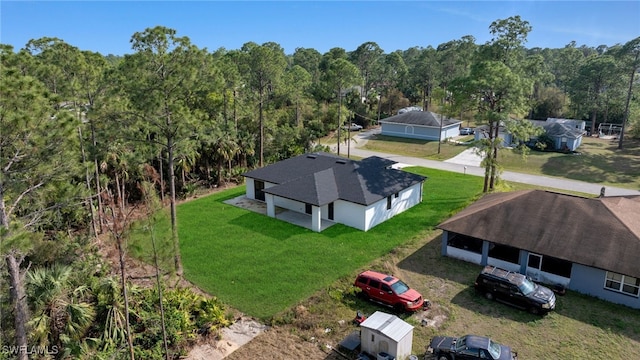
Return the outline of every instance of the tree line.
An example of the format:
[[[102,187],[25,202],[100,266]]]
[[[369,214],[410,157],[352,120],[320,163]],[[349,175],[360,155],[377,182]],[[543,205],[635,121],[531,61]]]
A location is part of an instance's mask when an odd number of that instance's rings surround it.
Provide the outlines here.
[[[188,341],[182,334],[193,328],[214,330],[226,324],[222,304],[181,290],[167,291],[169,308],[162,309],[164,284],[157,264],[157,286],[151,290],[135,289],[127,281],[124,257],[134,211],[148,220],[147,233],[153,235],[153,215],[167,203],[170,219],[172,268],[168,270],[180,275],[182,271],[177,229],[176,200],[200,188],[242,181],[242,174],[249,169],[311,151],[327,150],[317,140],[331,135],[339,146],[349,135],[343,125],[352,122],[368,127],[410,105],[488,126],[490,136],[479,144],[485,156],[485,191],[492,191],[499,173],[499,127],[507,126],[522,139],[537,132],[524,119],[559,117],[590,120],[593,131],[600,122],[620,124],[631,136],[640,137],[640,109],[637,99],[640,37],[623,44],[593,48],[570,43],[559,49],[525,48],[527,34],[533,30],[528,22],[518,16],[494,21],[489,27],[493,39],[479,46],[471,35],[436,46],[387,53],[374,42],[365,42],[352,52],[336,47],[323,54],[312,48],[299,48],[288,56],[278,43],[246,43],[238,50],[200,48],[173,29],[159,26],[135,33],[131,38],[132,54],[116,56],[85,51],[56,38],[33,39],[17,52],[9,45],[0,45],[0,251],[3,257],[3,296],[0,333],[4,342],[28,349],[30,343],[56,350],[53,358],[106,356],[175,358]],[[106,276],[105,264],[95,257],[95,237],[107,233],[120,254],[119,280]],[[15,352],[18,358],[26,359],[27,350]],[[172,305],[189,302],[188,309]]]

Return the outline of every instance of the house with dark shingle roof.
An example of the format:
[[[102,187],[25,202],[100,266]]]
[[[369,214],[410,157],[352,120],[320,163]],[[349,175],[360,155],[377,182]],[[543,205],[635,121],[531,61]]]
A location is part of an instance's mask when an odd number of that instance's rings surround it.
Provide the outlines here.
[[[321,152],[302,155],[287,159],[268,166],[250,171],[244,174],[246,181],[246,197],[266,202],[268,216],[275,217],[277,207],[308,214],[311,218],[313,230],[319,232],[322,228],[322,221],[326,220],[339,223],[365,231],[416,205],[422,201],[422,185],[427,178],[391,167],[397,162],[375,156],[358,161]]]
[[[427,111],[408,111],[380,120],[381,128],[381,135],[420,139],[436,141],[442,140],[460,135],[460,120],[443,118],[441,115]]]
[[[561,285],[569,289],[635,308],[640,308],[640,196],[620,196],[588,198],[539,190],[526,190],[513,192],[488,194],[447,220],[437,226],[443,230],[441,254],[482,265],[492,265],[524,274],[540,282],[555,285]]]

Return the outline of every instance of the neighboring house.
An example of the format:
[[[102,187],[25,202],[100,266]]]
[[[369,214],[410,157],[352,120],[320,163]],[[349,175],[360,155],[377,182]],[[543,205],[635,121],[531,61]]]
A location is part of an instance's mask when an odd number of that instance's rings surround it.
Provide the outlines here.
[[[313,230],[319,232],[322,228],[322,221],[327,220],[339,223],[365,231],[416,205],[422,201],[422,185],[426,178],[422,176],[391,168],[396,162],[375,156],[357,161],[321,152],[297,156],[274,164],[245,173],[246,183],[246,194],[248,198],[266,202],[267,216],[276,217],[276,207],[282,208],[310,215]]]
[[[454,119],[442,119],[441,115],[426,111],[407,111],[400,114],[396,115],[380,120],[381,128],[381,135],[420,139],[427,140],[444,140],[452,137],[459,136],[459,132],[461,121]]]
[[[545,121],[533,120],[529,120],[532,124],[543,128],[546,134],[553,142],[554,150],[569,151],[574,151],[582,144],[582,138],[585,133],[585,122],[580,120],[566,119],[549,118]],[[504,126],[500,126],[499,132],[498,136],[503,139],[503,147],[509,147],[518,141]],[[485,138],[489,138],[489,128],[486,124],[475,128],[475,141]],[[535,141],[537,137],[525,140],[528,141]]]
[[[489,125],[482,125],[474,128],[474,141],[478,141],[482,139],[487,139],[490,137],[489,130]],[[514,140],[512,134],[511,135],[502,124],[499,129],[498,137],[502,139],[504,147],[509,147],[513,144]]]
[[[361,350],[379,359],[385,357],[385,353],[396,359],[407,359],[411,354],[412,348],[413,326],[407,323],[396,316],[382,312],[377,311],[361,323]]]
[[[640,308],[640,267],[638,259],[640,246],[640,196],[622,196],[587,198],[538,190],[526,190],[513,192],[488,194],[447,220],[437,226],[443,230],[441,251],[443,255],[483,265],[493,265],[525,274],[542,283],[562,286],[572,290],[635,308]]]
[[[535,125],[539,125],[544,129],[547,136],[553,141],[554,149],[562,151],[575,151],[581,144],[583,135],[586,133],[585,128],[585,122],[581,120],[567,119],[549,118],[545,121],[532,121]]]

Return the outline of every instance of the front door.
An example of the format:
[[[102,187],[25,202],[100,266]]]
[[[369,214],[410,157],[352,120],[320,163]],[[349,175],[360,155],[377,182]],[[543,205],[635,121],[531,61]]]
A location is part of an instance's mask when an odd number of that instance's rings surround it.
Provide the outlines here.
[[[328,204],[328,219],[330,220],[334,220],[334,203],[332,202]]]
[[[540,277],[541,266],[542,260],[542,256],[534,253],[529,253],[528,256],[526,275],[534,280],[538,280]]]

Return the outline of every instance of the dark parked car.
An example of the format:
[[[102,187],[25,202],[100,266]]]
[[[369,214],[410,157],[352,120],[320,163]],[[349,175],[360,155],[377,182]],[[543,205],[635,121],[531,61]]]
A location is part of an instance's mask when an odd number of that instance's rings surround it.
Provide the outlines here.
[[[474,285],[477,292],[483,295],[490,300],[494,299],[522,309],[525,309],[534,314],[545,314],[551,311],[555,308],[556,300],[555,294],[551,289],[535,283],[529,278],[522,274],[505,270],[494,266],[489,265],[485,266],[477,278]]]
[[[400,311],[415,311],[422,307],[424,303],[422,295],[414,289],[412,289],[402,281],[394,276],[369,270],[359,274],[354,283],[354,285],[362,290],[361,295],[366,298],[395,308]]]
[[[474,129],[472,128],[466,127],[468,128],[461,128],[460,131],[460,135],[470,135],[474,134]]]
[[[426,352],[433,354],[437,360],[475,359],[512,360],[517,359],[517,353],[513,351],[509,346],[499,344],[486,337],[471,335],[466,335],[458,338],[438,336],[432,338],[429,346]]]

